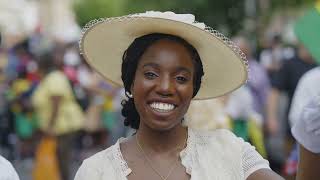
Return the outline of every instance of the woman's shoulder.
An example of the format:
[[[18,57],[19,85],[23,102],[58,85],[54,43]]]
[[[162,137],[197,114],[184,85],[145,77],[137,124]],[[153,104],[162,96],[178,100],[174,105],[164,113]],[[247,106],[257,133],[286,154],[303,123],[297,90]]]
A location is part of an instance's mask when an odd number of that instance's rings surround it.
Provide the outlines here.
[[[115,153],[116,153],[115,149],[116,144],[91,156],[83,161],[82,164],[78,170],[76,176],[75,180],[83,180],[87,178],[85,177],[89,177],[95,179],[95,178],[100,179],[97,177],[101,177],[106,173],[110,173],[113,169],[113,163],[115,163],[111,160],[115,157]]]
[[[98,152],[89,157],[84,160],[86,162],[91,164],[95,164],[104,163],[109,160],[109,158],[113,153],[114,151],[112,150],[114,145],[108,148]]]

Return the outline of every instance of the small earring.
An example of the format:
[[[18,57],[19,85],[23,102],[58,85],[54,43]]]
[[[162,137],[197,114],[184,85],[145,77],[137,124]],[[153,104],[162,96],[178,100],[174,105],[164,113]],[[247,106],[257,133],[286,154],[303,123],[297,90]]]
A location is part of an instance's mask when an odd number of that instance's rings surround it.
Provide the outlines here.
[[[128,98],[133,98],[133,96],[130,92],[126,91],[125,93]]]

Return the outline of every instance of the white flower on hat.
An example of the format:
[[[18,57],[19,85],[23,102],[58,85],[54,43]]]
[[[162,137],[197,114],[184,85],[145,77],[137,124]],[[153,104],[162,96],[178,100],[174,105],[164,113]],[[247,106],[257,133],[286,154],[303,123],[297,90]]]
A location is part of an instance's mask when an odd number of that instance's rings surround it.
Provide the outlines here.
[[[146,11],[145,13],[141,13],[132,15],[134,17],[150,17],[167,19],[171,20],[178,21],[195,26],[199,28],[204,30],[206,26],[204,23],[200,23],[195,21],[195,16],[192,14],[177,14],[173,12],[169,11],[164,12],[156,11]]]

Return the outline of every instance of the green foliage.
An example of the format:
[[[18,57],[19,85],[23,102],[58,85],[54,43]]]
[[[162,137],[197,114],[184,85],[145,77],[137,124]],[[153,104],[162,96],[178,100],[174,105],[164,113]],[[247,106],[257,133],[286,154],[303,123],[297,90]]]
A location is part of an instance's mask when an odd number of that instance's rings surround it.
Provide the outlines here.
[[[207,0],[163,0],[159,1],[141,0],[77,0],[74,7],[76,14],[77,20],[80,26],[84,26],[88,22],[93,19],[104,17],[116,16],[140,12],[144,12],[148,10],[167,11],[173,11],[177,13],[190,13],[196,16],[198,21],[204,22],[212,27],[216,29],[220,29],[229,30],[230,34],[234,34],[237,30],[242,28],[243,12],[243,2],[238,0],[225,0],[220,2]]]
[[[122,14],[123,12],[123,4],[124,0],[76,0],[74,3],[74,8],[76,15],[76,19],[80,26],[83,26],[88,22],[93,19],[95,19],[103,17],[117,16]]]
[[[82,26],[86,24],[90,20],[102,17],[116,16],[140,12],[144,12],[148,10],[167,11],[173,11],[177,13],[191,13],[195,15],[200,22],[206,22],[206,24],[229,35],[235,34],[244,28],[244,20],[246,17],[244,10],[245,0],[193,0],[76,0],[75,5],[75,10],[78,23]],[[309,4],[314,2],[314,0],[270,0],[271,8],[265,13],[270,14],[276,9],[287,7],[296,7],[305,4]],[[259,16],[259,8],[256,15]]]
[[[273,9],[278,8],[294,7],[298,7],[302,5],[309,4],[311,4],[315,2],[315,0],[271,0],[271,5]]]
[[[174,0],[176,1],[170,0],[153,1],[147,0],[132,0],[127,2],[126,9],[128,13],[143,12],[150,10],[169,11],[173,11],[177,13],[190,13],[196,16],[197,21],[204,22],[208,25],[216,29],[223,30],[227,29],[232,34],[242,27],[243,15],[243,2],[238,0],[227,0],[216,2],[218,1],[202,0]],[[229,28],[223,28],[227,26]]]

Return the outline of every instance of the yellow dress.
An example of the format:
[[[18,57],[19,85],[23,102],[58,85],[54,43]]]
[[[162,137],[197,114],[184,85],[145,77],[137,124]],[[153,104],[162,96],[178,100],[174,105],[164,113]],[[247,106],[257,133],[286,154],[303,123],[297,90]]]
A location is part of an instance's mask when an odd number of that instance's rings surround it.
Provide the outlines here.
[[[60,135],[71,132],[79,130],[83,127],[84,118],[84,114],[80,106],[76,101],[69,81],[63,73],[59,71],[53,71],[46,76],[40,83],[33,95],[32,100],[36,112],[38,116],[39,121],[38,123],[40,128],[44,131],[48,128],[49,123],[49,119],[51,115],[52,111],[52,104],[50,101],[50,97],[55,96],[62,96],[62,100],[59,106],[57,118],[54,125],[53,130],[56,135]]]

